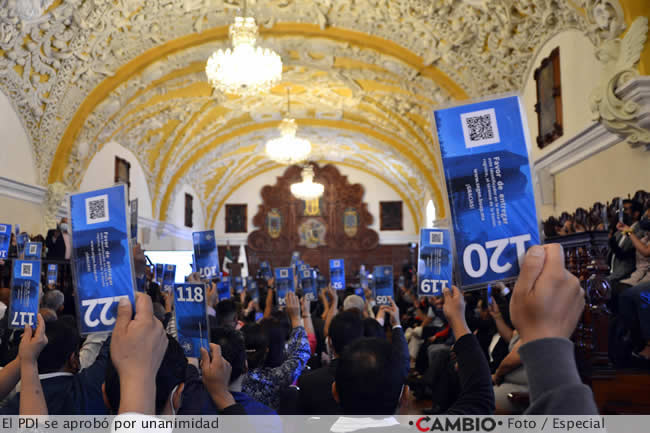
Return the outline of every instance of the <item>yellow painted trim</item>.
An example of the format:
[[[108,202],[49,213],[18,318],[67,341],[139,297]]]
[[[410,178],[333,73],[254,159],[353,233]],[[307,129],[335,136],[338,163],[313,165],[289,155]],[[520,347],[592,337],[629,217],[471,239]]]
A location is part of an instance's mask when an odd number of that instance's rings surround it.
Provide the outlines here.
[[[69,124],[57,148],[49,174],[48,182],[53,183],[62,180],[70,153],[86,119],[101,102],[115,89],[121,84],[139,73],[151,64],[176,52],[217,40],[226,40],[228,29],[225,25],[185,36],[165,43],[146,52],[119,68],[114,75],[106,78],[90,93],[80,106]],[[385,39],[355,31],[331,27],[324,29],[315,24],[281,23],[269,28],[261,27],[260,32],[262,36],[299,36],[307,38],[323,38],[352,44],[364,48],[371,49],[383,54],[395,57],[418,71],[423,76],[430,78],[444,89],[455,99],[467,99],[467,93],[448,76],[435,67],[423,66],[423,59],[404,47]]]
[[[402,199],[407,206],[413,222],[416,233],[419,233],[420,224],[417,215],[418,215],[413,206],[412,202],[403,192],[387,179],[382,176],[367,169],[367,168],[344,162],[334,162],[326,160],[319,160],[318,164],[328,164],[344,166],[364,172],[373,177],[378,178],[394,190]],[[210,218],[211,223],[209,227],[214,228],[216,224],[216,218],[230,196],[242,186],[254,178],[269,171],[283,166],[279,164],[271,163],[270,165],[247,176],[232,187],[219,203],[215,211]],[[379,217],[373,215],[374,219]]]
[[[624,12],[625,23],[629,27],[636,18],[642,16],[650,18],[650,2],[647,0],[618,0]],[[650,37],[648,37],[642,52],[638,68],[641,75],[650,75]]]
[[[334,121],[326,119],[296,119],[299,125],[328,127],[334,129],[351,130],[376,139],[381,142],[385,143],[397,150],[421,172],[432,189],[438,203],[442,203],[441,189],[428,169],[423,164],[421,160],[409,150],[408,146],[370,126],[366,126],[355,124],[345,121]],[[166,191],[162,199],[159,214],[159,221],[167,221],[167,209],[174,187],[190,168],[205,154],[215,149],[221,144],[229,140],[246,134],[264,129],[277,127],[279,121],[273,121],[248,125],[218,137],[209,144],[195,151],[193,155],[186,158],[183,164],[174,174],[166,187]],[[160,178],[155,189],[160,190]],[[441,212],[441,217],[444,217],[444,212]]]

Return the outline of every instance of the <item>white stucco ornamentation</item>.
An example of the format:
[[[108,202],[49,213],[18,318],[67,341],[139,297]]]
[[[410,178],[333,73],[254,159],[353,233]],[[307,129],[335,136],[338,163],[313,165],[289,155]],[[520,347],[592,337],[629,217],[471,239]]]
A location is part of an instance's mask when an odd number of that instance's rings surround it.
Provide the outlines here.
[[[44,201],[45,214],[44,219],[44,226],[48,228],[56,227],[58,220],[57,216],[60,209],[66,196],[69,191],[64,184],[56,182],[48,185]]]
[[[607,129],[622,136],[627,143],[635,147],[644,144],[650,144],[650,130],[639,125],[638,118],[642,108],[638,103],[620,98],[617,92],[620,87],[638,74],[636,67],[647,38],[648,28],[648,17],[639,17],[631,25],[624,37],[604,42],[597,50],[596,55],[606,66],[601,85],[594,89],[591,96],[591,109],[595,120],[602,122]]]

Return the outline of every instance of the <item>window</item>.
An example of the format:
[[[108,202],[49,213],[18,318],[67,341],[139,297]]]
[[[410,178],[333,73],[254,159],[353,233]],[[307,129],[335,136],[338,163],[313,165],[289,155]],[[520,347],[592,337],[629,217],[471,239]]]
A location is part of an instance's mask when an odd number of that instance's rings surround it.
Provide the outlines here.
[[[226,204],[226,210],[225,233],[247,233],[247,204]]]
[[[389,201],[383,202],[380,202],[380,231],[387,231],[391,230],[398,231],[403,230],[402,215],[402,201]]]
[[[190,194],[185,193],[185,206],[184,217],[185,221],[184,223],[186,227],[188,227],[192,228],[193,226],[193,196]]]
[[[114,181],[117,185],[117,183],[123,183],[127,185],[127,194],[130,190],[130,164],[127,160],[120,158],[116,156],[115,159],[115,172]]]
[[[434,227],[434,223],[436,219],[436,211],[435,206],[433,202],[433,200],[429,200],[426,207],[426,227],[428,228],[432,228]]]
[[[537,100],[535,107],[538,119],[538,135],[536,140],[539,147],[543,148],[551,143],[563,135],[563,131],[560,68],[560,57],[559,46],[551,52],[550,56],[542,60],[540,67],[534,71],[534,78],[536,82]]]

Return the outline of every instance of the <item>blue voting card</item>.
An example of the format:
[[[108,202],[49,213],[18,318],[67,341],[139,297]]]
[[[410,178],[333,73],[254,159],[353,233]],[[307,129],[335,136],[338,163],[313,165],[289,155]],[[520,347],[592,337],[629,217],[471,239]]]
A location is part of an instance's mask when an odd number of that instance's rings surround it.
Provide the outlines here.
[[[16,235],[17,250],[17,254],[19,259],[23,259],[24,257],[24,253],[25,245],[29,242],[29,238],[28,234],[24,233]]]
[[[138,225],[138,198],[130,201],[129,205],[130,211],[130,234],[131,238],[137,241]]]
[[[420,234],[420,238],[418,262],[418,296],[441,296],[443,288],[452,286],[453,281],[453,252],[451,246],[451,235],[449,230],[445,229],[421,229]]]
[[[195,232],[192,234],[193,238],[194,249],[195,271],[200,273],[201,279],[208,280],[219,276],[219,259],[215,236],[213,230],[209,230],[207,231]]]
[[[460,284],[462,289],[476,288],[490,282],[516,277],[519,273],[520,264],[527,249],[531,246],[539,243],[538,223],[528,149],[528,132],[524,113],[518,95],[437,110],[434,113],[451,211],[456,256],[459,264]]]
[[[200,348],[203,347],[209,352],[209,328],[207,310],[206,287],[204,283],[185,283],[174,285],[174,301],[175,317],[177,333],[177,339],[184,352],[187,357],[191,357],[200,358]]]
[[[10,244],[11,234],[11,230],[12,226],[8,224],[0,224],[0,259],[4,259],[8,258],[8,253]]]
[[[129,216],[127,204],[126,185],[122,184],[110,188],[70,195],[70,212],[72,247],[72,267],[76,292],[76,302],[81,334],[112,331],[116,320],[117,306],[120,299],[126,297],[135,306],[135,291],[136,287],[133,269],[133,259],[129,235]]]
[[[175,282],[176,272],[176,265],[172,264],[165,264],[163,267],[162,288],[165,292],[169,293],[173,290]]]
[[[246,288],[247,292],[251,297],[254,301],[259,301],[259,292],[257,282],[254,277],[247,277],[246,280]]]
[[[14,231],[16,238],[20,233],[20,225],[18,224],[16,224],[14,228],[15,229]]]
[[[223,301],[225,299],[230,299],[230,285],[226,279],[220,280],[222,281],[217,282],[217,293],[219,296],[219,301]]]
[[[330,280],[332,288],[336,290],[345,290],[346,287],[345,282],[345,268],[343,259],[330,259],[329,263],[330,269]]]
[[[58,278],[58,265],[56,264],[48,264],[47,267],[47,282],[48,286],[53,286],[57,284]]]
[[[260,271],[262,278],[266,279],[267,280],[273,277],[273,273],[270,266],[268,262],[264,261],[263,260],[260,264]]]
[[[294,276],[292,267],[285,267],[283,268],[275,268],[275,282],[277,297],[278,306],[286,306],[286,296],[289,291],[295,292],[294,283]]]
[[[160,285],[162,287],[163,280],[164,278],[164,267],[165,265],[160,263],[156,263],[154,269],[154,281]]]
[[[24,255],[24,260],[40,260],[42,255],[42,242],[28,242],[25,244]]]
[[[317,293],[315,285],[316,281],[313,274],[312,270],[308,267],[307,269],[303,269],[300,273],[300,280],[304,296],[310,301],[317,301]]]
[[[23,329],[27,324],[35,328],[37,324],[37,316],[39,307],[40,289],[40,280],[41,264],[40,260],[14,260],[11,285],[11,296],[9,310],[9,328],[14,329]]]
[[[383,266],[375,266],[373,270],[373,277],[375,288],[375,296],[376,304],[380,306],[383,305],[391,305],[390,298],[394,297],[393,267],[390,265],[385,265]]]
[[[243,290],[243,278],[240,276],[233,278],[233,285],[235,293],[240,294]]]
[[[361,265],[359,273],[360,283],[361,289],[365,289],[369,287],[368,275],[368,271],[366,270],[365,265]]]

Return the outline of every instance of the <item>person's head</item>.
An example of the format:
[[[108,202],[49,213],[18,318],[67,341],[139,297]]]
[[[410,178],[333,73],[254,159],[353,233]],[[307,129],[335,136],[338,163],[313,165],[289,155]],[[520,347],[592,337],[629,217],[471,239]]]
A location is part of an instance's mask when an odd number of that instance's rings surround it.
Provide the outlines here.
[[[359,295],[353,294],[346,297],[343,303],[343,311],[356,310],[360,315],[364,311],[365,303],[363,299]]]
[[[4,303],[7,306],[9,306],[10,300],[10,294],[11,292],[9,288],[5,287],[1,287],[0,290],[0,302]]]
[[[329,342],[336,356],[340,356],[349,344],[363,337],[364,326],[361,318],[357,311],[345,311],[338,314],[333,318],[329,328],[328,337]]]
[[[58,319],[47,323],[46,332],[48,343],[39,355],[38,362],[38,366],[39,374],[44,374],[58,372],[65,372],[76,373],[80,368],[79,355],[80,343],[81,339],[77,328],[67,320]]]
[[[67,232],[68,230],[68,219],[67,217],[63,217],[60,221],[58,227],[62,232]]]
[[[274,368],[280,366],[284,360],[285,354],[285,345],[290,333],[290,326],[288,321],[287,314],[283,311],[274,312],[271,319],[263,319],[260,323],[262,330],[266,333],[268,341],[268,353],[265,360],[265,366],[267,367]]]
[[[370,318],[364,318],[363,321],[363,336],[373,338],[385,338],[386,336],[385,332],[381,325],[377,321],[376,319]]]
[[[216,318],[217,326],[222,327],[226,327],[235,328],[237,323],[237,308],[233,300],[229,299],[225,299],[217,304],[215,309],[216,311]]]
[[[188,362],[182,348],[175,339],[167,335],[169,343],[166,350],[161,364],[155,377],[156,383],[155,410],[157,415],[174,415],[182,405],[182,395]],[[120,399],[120,389],[119,376],[117,371],[109,358],[105,376],[105,381],[102,387],[104,397],[104,401],[110,412],[117,413],[119,409]]]
[[[230,379],[230,383],[234,382],[242,376],[247,370],[246,347],[242,333],[230,327],[219,327],[211,330],[211,342],[220,346],[222,355],[230,364],[232,368]]]
[[[45,308],[43,307],[39,309],[39,313],[43,318],[43,320],[47,323],[52,322],[57,320],[57,314],[54,310],[50,308]]]
[[[627,199],[623,201],[623,206],[624,214],[623,216],[625,224],[630,225],[634,223],[640,219],[643,212],[643,208],[642,204],[633,200]]]
[[[248,367],[251,369],[255,369],[259,367],[263,367],[269,350],[269,340],[267,335],[260,324],[256,323],[245,324],[242,330],[244,337]]]
[[[61,291],[57,290],[48,290],[43,296],[41,302],[43,308],[48,308],[56,312],[59,312],[63,310],[64,302],[64,295]]]
[[[336,370],[335,381],[332,386],[332,392],[334,399],[338,402],[346,415],[381,415],[394,414],[399,406],[401,396],[407,394],[409,390],[403,390],[405,378],[401,377],[398,356],[394,355],[391,344],[386,339],[372,338],[362,338],[349,345],[341,356]]]

